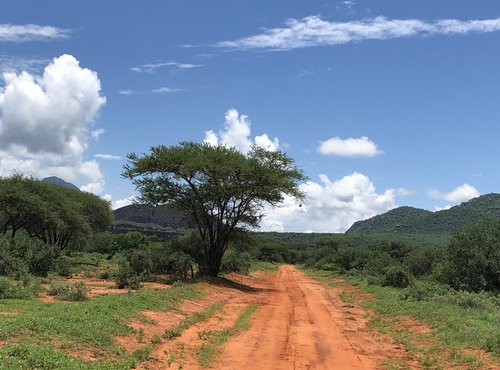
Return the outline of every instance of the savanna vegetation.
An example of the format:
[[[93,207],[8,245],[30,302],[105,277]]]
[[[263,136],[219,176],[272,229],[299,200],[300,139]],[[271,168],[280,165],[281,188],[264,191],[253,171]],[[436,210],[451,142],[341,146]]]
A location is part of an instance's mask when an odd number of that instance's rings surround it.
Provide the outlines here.
[[[409,315],[430,324],[442,341],[460,348],[464,346],[486,350],[500,357],[500,335],[497,330],[500,320],[500,220],[486,219],[449,233],[353,232],[338,234],[263,233],[248,231],[259,224],[264,204],[277,205],[286,194],[302,199],[297,184],[305,178],[291,159],[281,152],[269,152],[256,148],[246,155],[233,149],[183,142],[179,146],[151,148],[151,153],[140,156],[131,153],[123,175],[134,182],[141,194],[141,200],[150,204],[166,204],[190,217],[193,228],[166,241],[154,240],[140,232],[110,233],[113,217],[109,204],[94,195],[18,175],[0,179],[0,341],[0,368],[75,369],[129,369],[148,356],[157,338],[133,353],[127,353],[115,343],[113,337],[136,333],[127,324],[128,320],[139,317],[143,310],[172,310],[183,300],[200,298],[200,293],[193,286],[180,283],[204,275],[216,276],[230,272],[249,273],[257,264],[271,272],[281,263],[297,264],[317,278],[342,277],[377,296],[370,304],[381,315],[371,323],[382,331],[391,331],[386,316]],[[250,306],[233,328],[205,333],[207,343],[199,352],[200,362],[209,367],[220,345],[248,325],[248,317],[257,307]],[[69,277],[83,277],[112,282],[113,287],[128,290],[128,294],[91,296],[89,287]],[[221,309],[215,305],[205,312],[187,319],[162,337],[176,336],[197,320],[203,320]],[[67,351],[90,348],[102,358],[95,363],[69,356]],[[146,283],[174,284],[170,290],[141,289]],[[50,305],[36,298],[41,295],[54,299]],[[418,218],[422,211],[409,213],[409,219]],[[344,296],[346,303],[352,297]]]

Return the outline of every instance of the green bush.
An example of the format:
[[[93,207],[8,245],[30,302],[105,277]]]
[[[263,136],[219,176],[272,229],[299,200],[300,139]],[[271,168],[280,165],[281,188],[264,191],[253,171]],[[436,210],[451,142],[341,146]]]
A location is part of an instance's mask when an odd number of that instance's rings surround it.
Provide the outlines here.
[[[24,281],[15,281],[9,278],[0,275],[0,299],[27,299],[34,298],[41,291],[41,287],[38,281],[33,281],[27,277]]]
[[[224,273],[237,272],[245,274],[249,273],[252,263],[251,254],[247,252],[243,252],[239,253],[235,251],[229,251],[223,256],[221,270]]]
[[[87,251],[91,252],[95,252],[112,255],[119,252],[126,253],[136,250],[145,248],[150,245],[150,241],[147,236],[139,232],[128,232],[124,234],[114,234],[107,232],[97,234],[90,238],[87,244]]]
[[[154,256],[150,251],[146,250],[136,250],[131,253],[130,259],[130,266],[134,273],[138,275],[148,275],[153,273],[154,264],[153,260]]]
[[[401,295],[401,299],[405,300],[424,301],[433,299],[434,297],[438,297],[447,294],[453,290],[452,288],[447,285],[436,282],[431,280],[415,282],[417,283],[408,287]]]
[[[4,236],[0,236],[0,275],[10,276],[18,279],[22,276],[28,274],[39,276],[46,276],[53,266],[57,255],[55,248],[44,243],[39,240],[30,238],[25,233],[19,232],[14,239]]]
[[[54,266],[54,272],[61,276],[67,277],[71,276],[71,260],[69,257],[65,256],[61,256],[55,261]]]
[[[455,233],[449,243],[446,255],[446,263],[444,273],[448,283],[456,289],[478,292],[482,290],[496,292],[500,291],[500,221],[494,220],[485,220],[478,224],[467,227]]]
[[[129,262],[125,260],[119,267],[116,273],[115,278],[115,282],[118,289],[138,289],[142,288],[143,284],[143,278],[135,273],[131,267]]]
[[[414,278],[408,270],[403,266],[398,265],[388,266],[385,270],[384,268],[383,283],[384,286],[389,286],[399,288],[405,288],[409,286],[414,282]]]
[[[85,284],[81,282],[77,282],[72,284],[64,282],[53,282],[49,288],[48,294],[56,296],[61,300],[74,301],[83,301],[88,299],[88,290]]]
[[[446,303],[455,305],[460,307],[474,309],[487,310],[492,311],[496,311],[500,310],[500,297],[495,296],[491,294],[485,292],[481,292],[477,293],[465,291],[451,291],[447,293],[442,295],[437,295],[433,297],[433,300],[439,303]]]

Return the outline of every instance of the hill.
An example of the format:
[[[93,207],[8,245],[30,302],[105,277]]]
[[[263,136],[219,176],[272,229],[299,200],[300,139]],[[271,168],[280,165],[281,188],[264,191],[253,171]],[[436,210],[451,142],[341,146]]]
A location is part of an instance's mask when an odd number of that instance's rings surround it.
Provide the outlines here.
[[[46,183],[53,184],[61,186],[75,190],[79,190],[79,188],[72,184],[60,178],[55,176],[50,176],[52,177],[47,177],[41,180],[42,182]]]
[[[484,218],[490,217],[500,219],[500,194],[492,193],[475,198],[446,210],[435,212],[428,211],[411,207],[401,207],[397,208],[363,221],[359,221],[353,224],[346,233],[451,233],[457,229],[480,221]]]
[[[131,231],[137,231],[145,234],[155,239],[166,240],[178,235],[195,226],[190,220],[187,214],[171,205],[162,205],[156,206],[141,204],[133,204],[114,210],[114,216],[115,222],[113,226],[113,232],[120,233]]]

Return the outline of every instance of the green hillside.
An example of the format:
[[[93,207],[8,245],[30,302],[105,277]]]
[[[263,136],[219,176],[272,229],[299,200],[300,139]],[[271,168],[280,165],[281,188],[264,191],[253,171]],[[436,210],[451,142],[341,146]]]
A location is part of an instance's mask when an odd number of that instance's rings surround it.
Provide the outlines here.
[[[359,221],[353,224],[347,233],[451,233],[457,229],[468,225],[480,222],[484,218],[493,218],[500,219],[500,194],[496,194],[492,193],[475,198],[446,210],[434,212],[408,207],[400,207],[363,221]]]

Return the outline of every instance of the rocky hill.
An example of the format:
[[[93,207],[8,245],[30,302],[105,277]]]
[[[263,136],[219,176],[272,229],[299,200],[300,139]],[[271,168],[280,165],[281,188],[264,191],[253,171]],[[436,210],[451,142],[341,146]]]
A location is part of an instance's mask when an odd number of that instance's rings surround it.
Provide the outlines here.
[[[492,193],[475,198],[446,210],[435,212],[428,211],[411,207],[401,207],[397,208],[363,221],[359,221],[353,224],[347,233],[361,232],[368,233],[393,233],[397,232],[406,233],[451,233],[457,229],[480,221],[484,218],[492,217],[500,220],[500,194]]]
[[[133,204],[114,210],[114,216],[115,222],[113,228],[113,232],[121,233],[131,231],[136,231],[141,232],[155,239],[162,240],[169,239],[182,233],[188,229],[194,227],[187,214],[171,205],[164,205],[154,206],[142,204]]]
[[[72,184],[60,178],[55,176],[50,176],[52,177],[47,177],[41,180],[43,182],[57,185],[69,188],[75,190],[79,190],[79,188]]]

